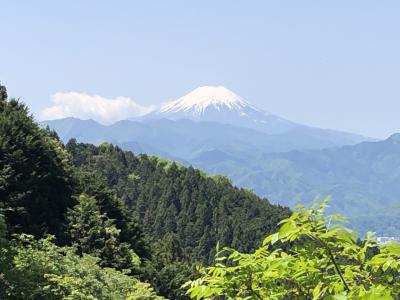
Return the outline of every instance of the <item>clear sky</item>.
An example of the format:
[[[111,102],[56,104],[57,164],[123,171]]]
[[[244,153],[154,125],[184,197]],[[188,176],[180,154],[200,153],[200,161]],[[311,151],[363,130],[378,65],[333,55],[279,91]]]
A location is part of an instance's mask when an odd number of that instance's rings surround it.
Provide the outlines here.
[[[202,85],[223,85],[255,105],[293,121],[326,128],[338,129],[382,138],[400,130],[400,1],[233,1],[4,1],[0,0],[0,81],[8,87],[9,95],[21,97],[39,119],[46,107],[80,96],[85,96],[86,101],[118,101],[136,101],[140,109],[152,104],[177,98]]]

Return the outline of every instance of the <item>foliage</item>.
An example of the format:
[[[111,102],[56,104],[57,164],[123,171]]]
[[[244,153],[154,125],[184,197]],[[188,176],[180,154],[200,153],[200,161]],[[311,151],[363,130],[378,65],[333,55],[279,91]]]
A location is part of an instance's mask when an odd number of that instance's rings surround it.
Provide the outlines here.
[[[4,247],[7,243],[6,237],[7,231],[7,226],[4,217],[0,210],[0,249]]]
[[[148,244],[143,233],[142,229],[132,214],[129,214],[122,201],[116,196],[114,191],[107,187],[105,179],[99,172],[84,167],[82,168],[74,168],[75,192],[77,194],[84,194],[95,198],[100,211],[103,214],[107,217],[114,220],[116,227],[120,230],[119,239],[121,242],[128,243],[137,254],[142,257],[149,257],[149,253]],[[67,145],[67,149],[69,149],[71,145]]]
[[[115,227],[114,220],[108,218],[106,214],[102,214],[95,198],[83,194],[78,197],[78,203],[73,209],[69,209],[67,216],[68,224],[67,231],[69,239],[77,249],[77,253],[81,255],[85,253],[90,254],[101,259],[100,266],[112,267],[119,269],[129,269],[135,266],[134,262],[136,259],[136,267],[138,264],[138,259],[136,254],[132,251],[127,243],[120,242],[120,230]]]
[[[170,299],[187,299],[185,292],[182,288],[182,286],[187,280],[192,279],[198,274],[195,271],[195,262],[188,259],[183,260],[184,255],[178,238],[177,238],[176,234],[169,233],[161,240],[155,241],[152,245],[152,257],[151,261],[145,261],[144,272],[142,277],[149,280],[153,286],[165,296]]]
[[[1,81],[0,84],[0,101],[4,101],[7,100],[8,97],[6,87],[2,85],[1,86]]]
[[[72,204],[71,193],[70,171],[68,163],[68,155],[63,146],[58,140],[54,138],[54,134],[38,126],[30,115],[26,106],[16,99],[8,99],[5,88],[0,85],[0,200],[0,208],[2,208],[8,225],[9,233],[24,232],[40,236],[47,232],[61,234],[65,211]]]
[[[340,225],[341,218],[337,216],[324,218],[325,202],[319,207],[315,206],[309,209],[302,207],[298,208],[289,218],[282,221],[280,230],[264,239],[263,246],[249,255],[229,248],[219,251],[214,266],[200,269],[202,277],[187,283],[188,293],[192,299],[353,299],[398,299],[400,295],[400,244],[392,243],[379,247],[370,233],[361,243],[353,232]],[[292,244],[288,251],[284,251],[276,246]]]
[[[140,226],[134,218],[128,215],[124,205],[114,192],[105,185],[105,180],[98,172],[75,168],[71,164],[70,155],[59,141],[56,134],[46,129],[42,129],[35,123],[26,106],[16,99],[8,99],[5,87],[0,85],[0,299],[139,299],[155,299],[154,293],[146,283],[142,283],[132,276],[132,271],[140,266],[141,259],[149,256],[147,243]],[[55,236],[54,243],[51,239],[34,240],[52,232]],[[29,233],[36,237],[23,234],[19,240],[8,240],[17,233]],[[120,273],[108,267],[114,267],[120,270],[129,269],[129,273]],[[68,227],[65,217],[68,210]],[[66,244],[74,247],[59,247]],[[80,198],[72,196],[83,194]]]
[[[99,188],[92,188],[91,194],[97,199],[108,198],[98,192],[109,189],[126,205],[126,214],[139,222],[149,240],[151,247],[151,258],[143,261],[140,273],[141,278],[152,283],[162,295],[175,299],[186,299],[180,287],[186,281],[195,276],[194,263],[205,264],[212,261],[215,247],[218,241],[224,245],[238,248],[242,251],[250,251],[257,248],[263,235],[274,231],[278,222],[289,215],[289,209],[272,205],[248,191],[234,187],[230,181],[221,176],[209,177],[197,170],[181,166],[169,161],[123,151],[118,147],[103,143],[98,147],[88,144],[82,144],[72,140],[65,145],[79,174],[88,174],[83,181],[79,175],[80,185],[86,189],[79,192],[88,192],[87,186],[93,186],[94,179],[100,175],[106,182],[105,186],[96,184]],[[102,212],[109,214],[114,205],[108,205]],[[109,217],[118,221],[118,217]]]
[[[111,300],[126,299],[154,300],[162,298],[155,295],[149,285],[141,282],[134,278],[111,268],[100,268],[99,259],[88,255],[79,256],[75,254],[75,249],[68,247],[59,247],[53,244],[51,236],[40,240],[36,240],[30,235],[20,235],[17,240],[13,240],[12,247],[8,250],[11,254],[11,268],[4,270],[5,276],[8,281],[8,286],[2,292],[1,299],[44,299],[48,300],[57,299],[72,300],[79,299],[84,300],[107,299]]]
[[[8,284],[3,272],[5,270],[9,268],[9,258],[7,254],[8,254],[8,240],[6,239],[7,231],[7,226],[4,217],[1,213],[1,210],[0,212],[0,299],[2,299],[2,292]]]
[[[210,262],[213,258],[215,246],[218,241],[224,245],[238,248],[242,251],[254,250],[259,245],[259,241],[265,233],[269,233],[275,230],[278,222],[289,215],[290,211],[286,208],[272,205],[265,199],[261,199],[251,192],[234,187],[227,179],[220,177],[207,177],[196,169],[183,167],[176,164],[144,155],[136,156],[132,153],[123,151],[118,147],[107,144],[102,144],[98,147],[88,144],[84,144],[71,140],[66,146],[76,167],[87,172],[93,172],[101,174],[105,178],[108,187],[114,191],[118,198],[122,199],[128,210],[139,222],[146,234],[154,240],[162,240],[168,233],[174,233],[179,241],[181,249],[180,253],[185,254],[178,259],[195,261]]]

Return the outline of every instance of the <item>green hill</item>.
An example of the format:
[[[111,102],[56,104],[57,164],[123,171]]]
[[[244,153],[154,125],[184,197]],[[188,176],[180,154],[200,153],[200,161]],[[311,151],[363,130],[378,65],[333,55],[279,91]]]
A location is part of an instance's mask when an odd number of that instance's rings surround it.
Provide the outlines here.
[[[233,186],[227,178],[221,176],[211,177],[191,167],[184,167],[175,163],[146,155],[137,155],[108,144],[95,145],[78,143],[73,139],[65,146],[71,154],[74,165],[80,169],[97,171],[106,179],[107,184],[126,205],[128,209],[139,221],[144,231],[155,239],[162,239],[169,233],[175,233],[183,252],[190,260],[209,261],[213,258],[216,242],[246,251],[254,249],[263,235],[276,229],[276,225],[282,217],[289,215],[289,210],[283,207],[271,205],[266,199],[261,199],[251,192]]]

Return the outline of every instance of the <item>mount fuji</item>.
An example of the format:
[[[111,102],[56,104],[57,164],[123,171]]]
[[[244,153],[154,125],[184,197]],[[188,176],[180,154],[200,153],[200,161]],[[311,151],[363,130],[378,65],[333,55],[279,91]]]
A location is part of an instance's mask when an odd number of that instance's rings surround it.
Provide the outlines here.
[[[163,105],[158,109],[140,118],[141,119],[167,119],[172,120],[187,119],[198,122],[215,122],[227,124],[259,130],[271,134],[275,134],[287,131],[296,127],[295,123],[289,121],[267,112],[252,105],[236,94],[223,86],[204,86],[195,89],[186,95],[174,101],[169,102]]]
[[[359,143],[359,142],[371,139],[358,135],[340,131],[316,128],[292,122],[276,115],[265,111],[254,106],[230,90],[222,86],[204,86],[195,89],[186,95],[175,100],[162,105],[157,109],[141,117],[132,119],[138,121],[160,119],[176,120],[185,119],[197,122],[212,122],[232,125],[234,126],[253,129],[268,134],[290,134],[294,140],[302,139],[305,141],[312,139],[316,141],[321,140],[321,147],[315,147],[316,143],[308,148],[323,148],[331,146],[339,146]]]
[[[75,137],[84,142],[97,143],[104,141],[115,143],[135,151],[139,151],[163,156],[169,158],[180,158],[189,162],[203,151],[223,151],[243,153],[254,152],[262,153],[271,152],[282,152],[294,150],[320,149],[354,144],[372,139],[353,134],[339,131],[311,127],[295,123],[263,110],[254,106],[227,88],[220,86],[204,86],[195,89],[186,95],[170,102],[165,103],[155,110],[143,116],[117,122],[110,125],[102,125],[93,120],[81,120],[74,118],[69,118],[42,122],[55,129],[63,140]],[[126,145],[136,145],[132,149]]]

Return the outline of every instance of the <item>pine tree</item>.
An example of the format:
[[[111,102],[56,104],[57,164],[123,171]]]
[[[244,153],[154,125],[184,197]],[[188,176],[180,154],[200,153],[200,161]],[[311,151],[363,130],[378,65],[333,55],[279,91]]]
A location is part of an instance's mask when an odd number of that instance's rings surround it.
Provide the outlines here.
[[[5,86],[1,85],[1,82],[0,84],[0,101],[5,101],[8,97],[7,91]]]
[[[103,213],[101,213],[100,208],[95,198],[81,194],[78,199],[78,203],[73,209],[69,209],[67,216],[68,223],[67,232],[69,238],[72,243],[77,249],[77,253],[81,255],[85,253],[101,258],[101,266],[113,267],[119,269],[127,269],[133,267],[132,260],[136,255],[130,248],[128,244],[120,242],[120,230],[115,227],[114,220],[110,219]]]
[[[114,220],[115,225],[120,231],[119,237],[122,242],[128,243],[133,250],[141,257],[149,257],[150,253],[142,229],[132,214],[129,214],[123,203],[107,185],[104,178],[99,172],[85,168],[76,168],[74,173],[75,183],[75,194],[84,194],[95,198],[99,207],[101,213]]]
[[[70,169],[68,155],[63,146],[49,131],[42,129],[35,123],[26,106],[18,100],[8,98],[6,88],[0,85],[0,206],[3,210],[10,234],[17,232],[29,233],[40,236],[47,232],[60,235],[66,209],[72,204],[71,195]]]

